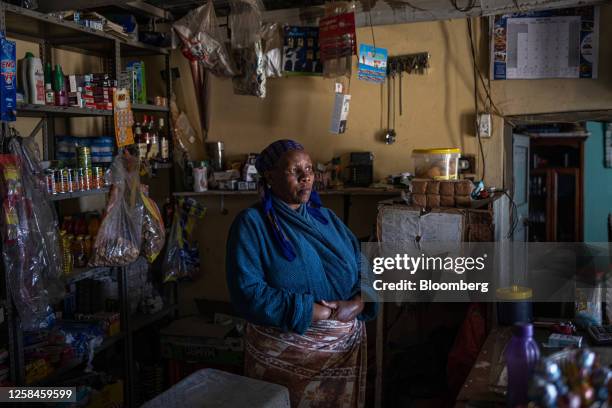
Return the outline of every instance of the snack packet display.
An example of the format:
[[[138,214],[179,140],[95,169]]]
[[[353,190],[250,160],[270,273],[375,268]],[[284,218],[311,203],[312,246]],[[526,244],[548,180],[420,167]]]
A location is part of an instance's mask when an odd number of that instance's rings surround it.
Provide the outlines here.
[[[117,146],[120,148],[129,145],[134,144],[134,137],[132,127],[134,124],[133,114],[131,108],[130,96],[128,90],[124,88],[120,88],[113,93],[114,119],[114,123]]]
[[[165,241],[165,231],[162,217],[157,204],[144,193],[141,188],[141,197],[144,207],[142,231],[142,243],[141,254],[146,258],[149,263],[153,263],[164,247]]]
[[[92,258],[89,262],[90,266],[124,266],[133,262],[138,258],[142,242],[142,230],[144,206],[141,198],[139,174],[139,162],[138,158],[127,153],[116,156],[110,171],[110,181],[112,185],[110,196],[106,209],[106,213],[94,242]]]
[[[352,2],[335,2],[326,4],[325,17],[319,20],[319,41],[321,61],[323,62],[323,75],[329,78],[334,78],[342,76],[350,77],[352,65],[352,56],[357,54],[356,44],[355,19],[355,4]]]
[[[177,203],[177,207],[175,212],[166,253],[162,269],[164,276],[164,282],[192,279],[196,277],[199,272],[199,265],[200,263],[197,242],[193,240],[193,230],[197,221],[205,216],[206,209],[193,198],[180,198]]]

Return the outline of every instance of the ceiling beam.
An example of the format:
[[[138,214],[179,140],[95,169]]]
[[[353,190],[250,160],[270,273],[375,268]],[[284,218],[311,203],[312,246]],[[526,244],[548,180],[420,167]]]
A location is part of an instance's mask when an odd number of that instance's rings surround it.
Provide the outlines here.
[[[137,14],[168,20],[172,20],[172,13],[144,1],[138,0],[127,1],[123,0],[89,0],[85,1],[81,0],[54,0],[52,1],[40,2],[39,10],[43,12],[49,12],[71,10],[83,10],[101,7],[115,6]]]
[[[49,12],[71,10],[82,9],[84,4],[82,0],[55,0],[49,1],[39,2],[38,10],[44,12]],[[87,0],[87,7],[92,8],[110,6],[116,6],[126,2],[119,0]]]
[[[172,20],[173,18],[171,13],[163,9],[146,2],[138,0],[136,1],[120,2],[123,3],[117,6],[126,10],[148,15],[149,16],[166,20]]]
[[[356,23],[358,27],[364,27],[371,24],[375,26],[430,21],[436,21],[469,17],[486,16],[525,11],[553,9],[607,3],[601,0],[507,0],[475,0],[473,7],[465,11],[461,11],[454,8],[450,0],[417,0],[407,1],[400,0],[396,1],[377,1],[370,10],[364,9],[363,2],[356,3]],[[302,24],[318,24],[318,19],[324,16],[324,6],[286,9],[266,11],[264,15],[264,22],[278,22],[297,25]],[[466,0],[458,0],[456,5],[460,8],[464,8],[470,2]],[[517,4],[521,8],[517,10]]]

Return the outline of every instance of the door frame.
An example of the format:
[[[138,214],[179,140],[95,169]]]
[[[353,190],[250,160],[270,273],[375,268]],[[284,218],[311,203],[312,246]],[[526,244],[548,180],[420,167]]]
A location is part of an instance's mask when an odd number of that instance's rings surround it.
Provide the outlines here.
[[[510,150],[510,155],[512,158],[512,170],[510,173],[512,181],[512,186],[510,189],[512,198],[514,202],[514,208],[517,212],[517,214],[513,214],[518,224],[522,223],[525,230],[525,237],[524,242],[529,242],[529,218],[530,214],[529,210],[530,198],[530,183],[531,169],[530,136],[513,132],[511,136],[512,144]],[[524,187],[525,201],[521,203],[516,202],[516,186],[514,182],[515,177],[514,160],[514,151],[516,146],[521,146],[527,149],[525,182],[526,184]],[[519,205],[526,205],[527,209],[527,213],[526,218],[521,219],[518,210]],[[515,136],[523,138],[527,142],[515,143]],[[514,242],[514,233],[512,239]]]

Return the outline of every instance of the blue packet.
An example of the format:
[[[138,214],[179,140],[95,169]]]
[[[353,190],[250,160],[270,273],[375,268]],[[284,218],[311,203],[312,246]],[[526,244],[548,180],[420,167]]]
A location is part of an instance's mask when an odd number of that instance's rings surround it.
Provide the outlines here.
[[[16,83],[17,79],[16,70],[16,43],[8,40],[4,37],[0,37],[0,74],[1,78],[0,83],[0,120],[5,121],[16,121]]]

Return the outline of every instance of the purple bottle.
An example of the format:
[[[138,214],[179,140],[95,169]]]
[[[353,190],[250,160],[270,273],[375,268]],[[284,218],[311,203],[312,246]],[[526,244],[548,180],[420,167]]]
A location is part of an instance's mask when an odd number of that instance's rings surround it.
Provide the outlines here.
[[[535,366],[539,358],[539,349],[536,342],[533,338],[533,325],[526,323],[517,323],[513,329],[513,335],[508,344],[505,351],[505,356],[507,364],[508,385],[507,402],[507,406],[512,408],[528,404],[528,385]]]

